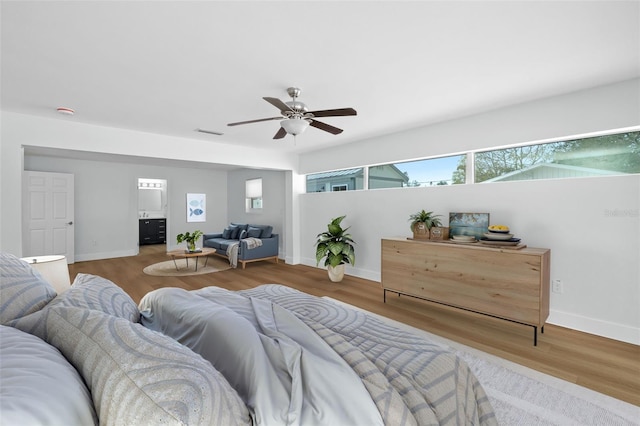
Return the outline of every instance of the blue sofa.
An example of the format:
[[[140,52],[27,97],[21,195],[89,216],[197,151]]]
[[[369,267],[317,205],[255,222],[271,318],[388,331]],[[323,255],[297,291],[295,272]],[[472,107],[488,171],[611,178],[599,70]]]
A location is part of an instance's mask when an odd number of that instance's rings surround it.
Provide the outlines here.
[[[279,239],[279,235],[273,233],[273,227],[269,225],[241,224],[233,222],[220,233],[205,233],[203,236],[203,247],[207,247],[215,249],[217,255],[227,257],[227,249],[231,243],[239,242],[237,260],[245,269],[246,263],[250,262],[273,259],[278,263]],[[257,238],[262,241],[262,245],[254,248],[249,248],[245,239],[250,237]]]

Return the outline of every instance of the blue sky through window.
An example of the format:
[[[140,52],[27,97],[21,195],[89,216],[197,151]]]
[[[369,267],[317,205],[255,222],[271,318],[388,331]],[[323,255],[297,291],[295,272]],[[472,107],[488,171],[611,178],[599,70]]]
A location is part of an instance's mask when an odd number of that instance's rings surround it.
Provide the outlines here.
[[[435,185],[441,181],[445,181],[449,184],[451,184],[453,173],[456,169],[460,158],[465,156],[452,156],[447,157],[399,163],[393,164],[400,170],[407,173],[410,183],[416,180],[420,182],[420,186],[426,186]]]

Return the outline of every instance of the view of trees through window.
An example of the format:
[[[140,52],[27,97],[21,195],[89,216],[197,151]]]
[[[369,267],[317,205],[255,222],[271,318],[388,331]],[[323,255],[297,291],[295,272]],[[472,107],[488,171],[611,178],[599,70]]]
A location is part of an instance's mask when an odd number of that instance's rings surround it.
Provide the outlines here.
[[[475,154],[475,182],[481,182],[503,180],[523,180],[604,175],[630,173],[640,173],[640,131],[600,136],[569,141],[564,141],[481,152]]]
[[[571,140],[529,145],[474,153],[474,168],[475,182],[466,182],[467,170],[467,155],[461,155],[385,164],[368,167],[368,189],[451,185],[455,184],[525,180],[630,174],[640,173],[640,131],[636,131]],[[307,192],[342,191],[346,190],[363,189],[364,168],[359,168],[307,175]]]

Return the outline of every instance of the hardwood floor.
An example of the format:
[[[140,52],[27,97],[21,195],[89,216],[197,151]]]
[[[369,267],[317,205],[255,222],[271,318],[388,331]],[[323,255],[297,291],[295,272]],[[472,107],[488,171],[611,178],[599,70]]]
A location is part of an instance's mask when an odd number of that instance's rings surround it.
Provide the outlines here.
[[[387,303],[383,303],[383,292],[380,283],[348,276],[340,284],[329,281],[325,270],[301,265],[290,265],[268,261],[251,263],[244,269],[232,269],[211,274],[183,277],[159,277],[144,275],[143,268],[154,263],[168,260],[164,245],[142,246],[138,256],[75,263],[70,266],[71,280],[78,273],[88,273],[106,277],[121,287],[137,302],[149,291],[163,287],[181,287],[189,290],[210,286],[217,286],[233,290],[245,289],[268,283],[283,284],[317,296],[328,296],[492,354],[631,403],[640,406],[640,346],[620,342],[548,324],[535,347],[532,342],[533,332],[530,327],[442,306],[406,296],[401,297],[387,293]]]

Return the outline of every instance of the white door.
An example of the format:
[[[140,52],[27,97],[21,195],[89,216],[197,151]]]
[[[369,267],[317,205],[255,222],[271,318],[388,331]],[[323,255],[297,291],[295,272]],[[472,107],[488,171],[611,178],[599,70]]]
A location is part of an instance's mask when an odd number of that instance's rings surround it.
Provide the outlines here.
[[[74,174],[25,171],[23,175],[23,256],[60,255],[65,255],[68,263],[74,263]]]

